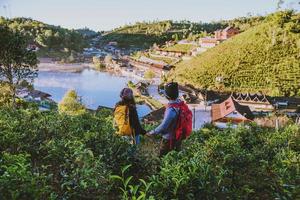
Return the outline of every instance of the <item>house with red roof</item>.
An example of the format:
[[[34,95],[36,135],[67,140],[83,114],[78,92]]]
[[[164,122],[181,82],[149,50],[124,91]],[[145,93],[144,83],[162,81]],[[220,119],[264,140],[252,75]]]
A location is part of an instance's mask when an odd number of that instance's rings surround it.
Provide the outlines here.
[[[227,27],[227,28],[220,30],[215,31],[215,39],[220,40],[218,41],[226,40],[240,33],[238,29],[230,26]]]
[[[212,123],[218,127],[223,128],[227,127],[228,122],[229,123],[233,123],[231,124],[236,125],[242,123],[247,123],[252,122],[254,118],[253,114],[248,106],[245,106],[241,105],[230,96],[230,97],[221,103],[216,104],[212,104],[211,111]]]
[[[214,37],[210,37],[202,38],[200,39],[200,43],[201,47],[207,48],[211,48],[216,46],[221,43],[221,42],[230,38],[234,36],[235,35],[239,34],[239,30],[233,27],[229,26],[227,28],[220,30],[215,31],[215,35]]]

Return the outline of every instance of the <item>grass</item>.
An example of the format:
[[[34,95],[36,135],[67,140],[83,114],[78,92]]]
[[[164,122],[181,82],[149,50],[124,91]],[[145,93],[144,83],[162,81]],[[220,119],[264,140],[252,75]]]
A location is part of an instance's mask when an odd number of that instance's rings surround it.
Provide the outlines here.
[[[149,55],[148,57],[151,59],[158,61],[162,61],[168,64],[171,64],[175,62],[177,60],[166,57],[161,57],[153,56]]]

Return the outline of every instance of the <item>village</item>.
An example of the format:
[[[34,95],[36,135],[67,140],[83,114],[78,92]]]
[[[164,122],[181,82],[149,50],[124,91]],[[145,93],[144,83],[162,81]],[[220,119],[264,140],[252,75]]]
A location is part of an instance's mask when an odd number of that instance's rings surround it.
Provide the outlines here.
[[[229,125],[235,127],[241,123],[249,123],[254,122],[261,126],[276,127],[284,126],[289,120],[289,118],[293,119],[300,124],[300,98],[284,97],[271,97],[261,93],[249,93],[233,92],[229,93],[207,90],[199,90],[187,85],[180,85],[181,99],[187,102],[194,114],[194,123],[193,128],[198,129],[209,123],[213,124],[220,128],[224,128]],[[176,42],[170,40],[163,46],[154,45],[151,49],[142,52],[138,55],[124,56],[119,56],[107,65],[112,69],[126,75],[130,75],[138,80],[135,88],[137,91],[138,95],[146,96],[163,104],[168,103],[160,90],[160,82],[172,67],[181,60],[187,60],[204,52],[233,37],[239,33],[239,29],[229,26],[224,29],[215,31],[215,36],[202,38],[198,41],[190,41],[184,40]],[[163,118],[164,111],[164,107],[160,107],[143,118],[146,123],[153,123]],[[107,47],[120,55],[120,51],[116,50],[117,42],[110,42]],[[150,80],[145,79],[144,74],[148,71],[152,71],[157,75]]]
[[[188,60],[202,53],[239,34],[239,30],[233,27],[229,26],[224,29],[215,31],[214,36],[201,38],[197,41],[192,41],[182,40],[177,42],[173,41],[168,41],[162,46],[155,45],[151,48],[143,51],[120,49],[117,42],[111,41],[101,48],[92,47],[102,38],[100,37],[94,38],[91,43],[91,48],[85,49],[82,55],[87,63],[93,62],[96,58],[106,69],[106,70],[123,76],[130,77],[135,80],[132,84],[137,96],[142,97],[144,101],[151,107],[152,112],[143,117],[144,122],[149,123],[154,123],[163,118],[164,110],[164,106],[167,102],[163,95],[162,81],[175,64],[183,60]],[[206,124],[212,123],[220,128],[224,128],[229,125],[234,127],[241,123],[249,123],[254,122],[262,126],[277,127],[285,125],[290,117],[300,124],[300,99],[289,97],[272,97],[259,93],[242,93],[234,92],[230,93],[207,90],[199,90],[188,85],[180,85],[181,99],[187,102],[194,114],[194,123],[193,127],[196,131]],[[17,96],[28,101],[39,102],[41,109],[49,109],[54,102],[51,99],[51,95],[37,90],[30,90],[19,89]]]

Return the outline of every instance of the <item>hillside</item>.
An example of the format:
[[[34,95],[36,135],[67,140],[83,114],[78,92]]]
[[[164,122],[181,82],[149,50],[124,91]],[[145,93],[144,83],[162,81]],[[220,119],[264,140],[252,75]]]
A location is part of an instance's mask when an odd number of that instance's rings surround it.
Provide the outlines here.
[[[291,12],[278,12],[267,17],[261,24],[257,25],[238,35],[226,41],[191,60],[179,63],[175,70],[171,73],[171,77],[182,83],[191,84],[199,88],[221,89],[229,91],[243,91],[256,92],[260,91],[272,95],[284,95],[289,96],[300,95],[300,14],[294,14]]]
[[[153,45],[154,43],[161,44],[168,40],[175,39],[180,39],[188,37],[189,35],[198,34],[205,31],[208,32],[212,32],[216,30],[225,26],[224,24],[216,22],[217,23],[194,23],[187,21],[176,22],[170,21],[162,21],[158,22],[140,22],[133,25],[127,25],[116,29],[104,35],[102,42],[106,43],[110,41],[117,41],[120,47],[128,47],[132,46],[142,48],[147,48]]]
[[[242,17],[230,20],[223,20],[214,22],[204,23],[203,22],[195,23],[185,20],[176,22],[171,20],[155,22],[139,22],[133,25],[126,25],[115,29],[105,34],[104,35],[102,42],[104,44],[110,41],[117,41],[120,47],[129,47],[148,48],[154,44],[154,43],[161,44],[169,40],[179,40],[184,38],[190,40],[194,40],[211,34],[218,29],[224,28],[229,25],[239,28],[242,32],[260,23],[266,17],[258,16],[251,16],[247,17]]]
[[[87,41],[85,40],[83,35],[76,31],[63,28],[59,26],[55,26],[47,24],[34,20],[26,18],[20,18],[6,19],[0,16],[0,26],[7,26],[11,29],[19,32],[27,36],[29,44],[36,45],[41,49],[37,54],[41,56],[46,55],[70,55],[72,51],[76,52],[80,52],[83,48],[87,46]]]

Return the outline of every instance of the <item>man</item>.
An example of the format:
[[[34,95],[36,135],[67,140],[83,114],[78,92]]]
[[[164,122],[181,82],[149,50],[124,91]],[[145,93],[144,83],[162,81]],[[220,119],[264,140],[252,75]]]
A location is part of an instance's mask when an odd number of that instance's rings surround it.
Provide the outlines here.
[[[176,106],[182,102],[178,98],[179,95],[178,84],[174,82],[172,82],[165,85],[165,95],[168,100],[169,100],[168,105],[165,112],[164,118],[162,122],[158,127],[151,131],[146,135],[151,136],[161,134],[162,138],[160,146],[160,157],[164,156],[165,155],[169,152],[173,150],[179,151],[181,147],[181,140],[176,140],[175,134],[177,126],[179,114],[180,109]]]

